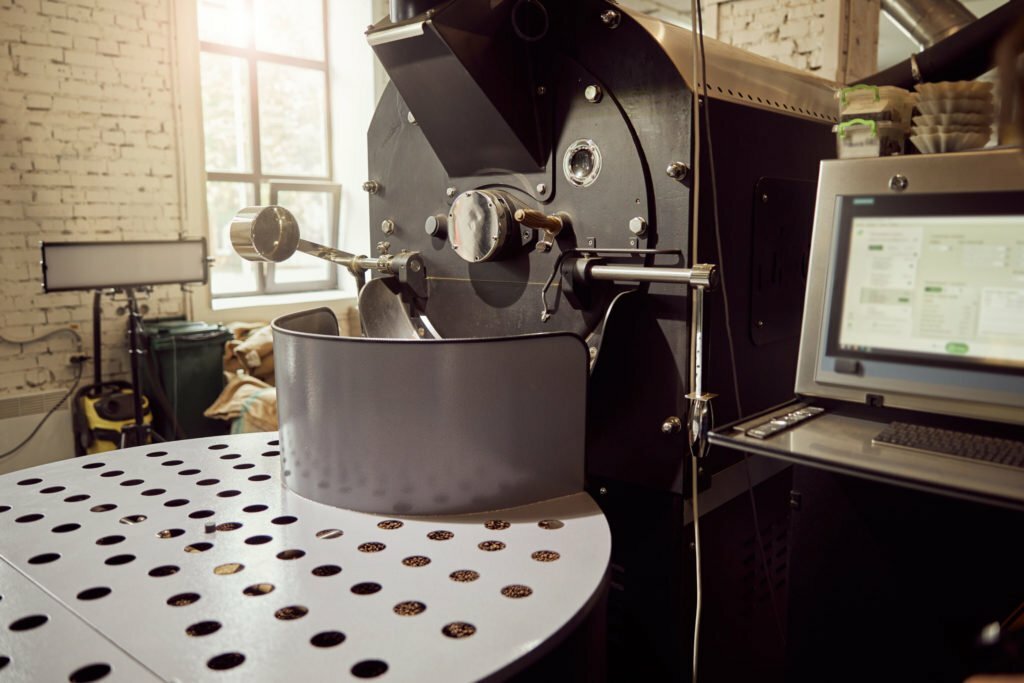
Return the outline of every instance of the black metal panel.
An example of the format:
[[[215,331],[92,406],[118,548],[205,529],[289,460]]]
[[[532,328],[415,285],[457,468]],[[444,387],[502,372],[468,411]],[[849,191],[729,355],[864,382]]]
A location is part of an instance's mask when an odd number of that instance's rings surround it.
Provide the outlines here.
[[[1024,601],[1021,568],[1024,564],[1024,546],[1019,541],[1024,513],[944,497],[804,467],[794,467],[794,487],[800,495],[792,526],[788,665],[787,680],[798,683],[827,680],[841,683],[880,680],[940,683],[960,683],[972,672],[972,653],[982,627],[1005,618]]]
[[[684,524],[684,508],[689,504],[680,496],[620,482],[597,480],[588,487],[609,519],[613,538],[609,608],[609,681],[648,681],[689,680],[692,655],[692,634],[694,599],[694,554],[692,525]],[[774,683],[783,679],[785,626],[789,576],[789,494],[792,474],[788,469],[754,487],[763,544],[782,627],[780,632],[757,544],[749,497],[745,494],[701,516],[703,599],[700,681],[759,681]]]
[[[753,343],[758,346],[788,339],[796,343],[799,337],[809,260],[811,231],[808,227],[813,225],[816,183],[808,180],[793,180],[778,178],[761,178],[755,186],[753,196],[751,295],[750,334]]]
[[[407,110],[394,86],[386,88],[370,128],[370,174],[384,189],[370,198],[371,226],[378,226],[386,217],[395,223],[395,232],[388,236],[371,227],[371,241],[389,240],[393,252],[403,249],[420,251],[427,265],[430,293],[423,311],[443,337],[462,337],[556,331],[569,331],[585,337],[597,329],[612,299],[626,288],[608,283],[591,287],[591,307],[577,310],[560,296],[557,286],[549,295],[549,299],[561,298],[554,316],[546,323],[541,322],[541,289],[561,252],[593,242],[597,247],[630,247],[629,220],[638,215],[654,225],[647,168],[612,88],[565,57],[552,67],[553,80],[546,96],[552,100],[558,136],[556,151],[559,168],[542,204],[522,189],[521,176],[513,173],[476,179],[477,185],[465,185],[470,179],[448,179],[421,126],[407,122]],[[428,236],[422,227],[427,217],[448,212],[447,183],[456,183],[458,192],[485,187],[507,190],[520,204],[549,213],[564,212],[571,217],[571,228],[560,233],[550,253],[535,250],[536,237],[494,261],[470,264],[457,255],[444,238]],[[590,187],[574,187],[561,175],[561,155],[567,146],[579,138],[593,139],[603,154],[602,172]],[[592,104],[584,98],[584,88],[595,83],[605,90],[602,101]],[[638,264],[639,258],[624,259]]]
[[[717,252],[708,157],[709,148],[705,145],[701,221],[697,261],[718,263],[724,284],[706,297],[706,333],[710,349],[705,367],[705,390],[721,394],[715,401],[715,424],[723,424],[739,417],[725,326],[725,296],[727,292],[742,412],[747,415],[792,398],[795,377],[798,338],[786,335],[773,340],[753,337],[751,331],[757,323],[752,314],[754,307],[753,272],[761,257],[750,237],[755,224],[755,196],[762,177],[773,177],[815,183],[820,160],[834,156],[834,137],[827,126],[820,123],[715,99],[709,101],[711,135],[717,184],[719,225],[723,252]],[[778,232],[772,247],[779,254],[803,249],[809,243],[813,219],[809,213],[805,222],[789,223],[784,233]],[[791,307],[803,311],[803,290],[788,293]]]
[[[544,81],[542,67],[546,62],[539,44],[519,39],[512,28],[512,2],[497,4],[462,1],[448,4],[422,25],[422,33],[387,40],[370,35],[373,48],[450,175],[461,176],[508,172],[537,172],[548,158],[548,118],[541,114],[546,99],[537,92],[537,86]],[[375,31],[387,31],[387,23]]]

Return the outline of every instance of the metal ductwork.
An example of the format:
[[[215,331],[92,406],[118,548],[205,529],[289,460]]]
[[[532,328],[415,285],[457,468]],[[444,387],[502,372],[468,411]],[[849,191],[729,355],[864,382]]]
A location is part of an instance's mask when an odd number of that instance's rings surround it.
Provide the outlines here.
[[[908,37],[923,48],[927,48],[952,35],[974,21],[977,17],[958,0],[881,0],[881,8]]]
[[[993,47],[1024,14],[1024,0],[1008,0],[1004,4],[976,20],[972,20],[940,42],[885,70],[863,79],[862,83],[877,85],[891,85],[911,89],[916,83],[949,80],[973,80],[994,66]],[[949,7],[951,3],[960,6],[958,2],[923,0],[883,0],[883,7],[888,12],[891,5],[931,7],[938,16],[940,7]]]

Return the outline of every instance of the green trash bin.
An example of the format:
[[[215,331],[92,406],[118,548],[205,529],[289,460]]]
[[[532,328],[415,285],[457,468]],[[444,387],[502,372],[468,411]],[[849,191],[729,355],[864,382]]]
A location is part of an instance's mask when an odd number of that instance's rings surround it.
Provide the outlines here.
[[[147,343],[148,352],[145,364],[145,394],[150,395],[163,393],[166,402],[156,395],[154,422],[156,430],[167,439],[186,438],[221,435],[229,431],[229,422],[207,418],[202,414],[219,396],[224,386],[223,359],[224,344],[233,336],[223,325],[181,320],[158,320],[144,323],[143,327]],[[182,435],[175,432],[171,414],[175,415]]]

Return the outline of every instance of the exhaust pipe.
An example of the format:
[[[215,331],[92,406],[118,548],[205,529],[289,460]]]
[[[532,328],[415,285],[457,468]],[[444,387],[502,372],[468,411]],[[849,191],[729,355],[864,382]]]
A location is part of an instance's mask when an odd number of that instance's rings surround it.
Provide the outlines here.
[[[975,21],[976,17],[958,0],[881,0],[881,8],[908,37],[923,49],[931,46],[952,35],[969,24]]]

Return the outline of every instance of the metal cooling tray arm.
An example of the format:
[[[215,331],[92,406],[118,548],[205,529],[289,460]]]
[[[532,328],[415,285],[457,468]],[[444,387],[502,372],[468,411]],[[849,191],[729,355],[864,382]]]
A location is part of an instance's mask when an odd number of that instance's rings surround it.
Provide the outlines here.
[[[256,206],[242,209],[231,221],[230,236],[232,247],[245,260],[260,262],[283,262],[298,251],[347,268],[359,281],[361,289],[367,270],[395,276],[418,297],[427,298],[426,268],[422,258],[418,252],[403,252],[396,254],[382,254],[377,257],[356,255],[334,248],[301,239],[297,221],[291,212],[280,206]]]

